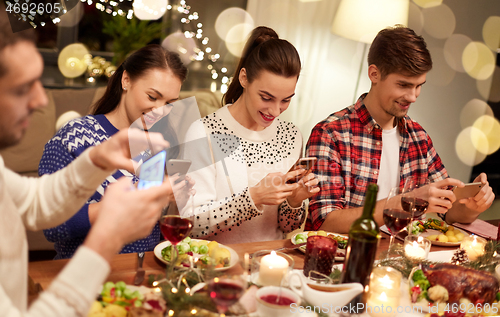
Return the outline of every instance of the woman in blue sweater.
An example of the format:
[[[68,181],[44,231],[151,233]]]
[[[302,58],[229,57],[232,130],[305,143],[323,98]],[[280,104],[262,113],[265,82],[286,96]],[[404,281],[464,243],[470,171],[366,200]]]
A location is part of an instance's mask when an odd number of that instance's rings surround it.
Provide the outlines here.
[[[143,122],[148,130],[161,130],[166,140],[172,145],[177,143],[176,136],[168,121],[168,114],[171,109],[170,104],[178,99],[182,83],[186,78],[187,70],[176,53],[168,52],[158,45],[148,45],[129,56],[120,66],[110,79],[105,94],[93,107],[92,115],[73,120],[64,125],[46,145],[39,167],[39,175],[50,174],[68,165],[87,148],[101,143],[120,130],[127,129],[137,120]],[[97,206],[107,186],[121,177],[129,177],[134,183],[139,179],[132,173],[125,170],[118,170],[101,184],[83,207],[70,219],[57,227],[43,231],[48,241],[55,243],[56,259],[71,258],[78,246],[82,244],[96,217]],[[158,223],[149,236],[124,246],[120,253],[129,253],[153,250],[160,240],[160,232]],[[175,147],[167,152],[169,158],[175,158],[179,149]],[[191,183],[184,187],[189,190]]]

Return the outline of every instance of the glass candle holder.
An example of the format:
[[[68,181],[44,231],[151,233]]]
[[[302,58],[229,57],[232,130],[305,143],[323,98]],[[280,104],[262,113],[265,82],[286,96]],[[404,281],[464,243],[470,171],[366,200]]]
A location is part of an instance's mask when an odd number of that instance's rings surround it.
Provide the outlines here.
[[[369,291],[366,304],[366,312],[373,317],[391,317],[396,315],[401,295],[401,284],[402,274],[398,271],[390,267],[375,267],[372,271],[370,278]]]
[[[422,261],[427,259],[431,246],[431,241],[425,237],[419,236],[410,235],[405,238],[404,245],[404,251],[406,256],[410,258],[418,261]]]
[[[377,266],[379,267],[374,267],[370,276],[369,292],[385,292],[389,296],[400,296],[400,287],[402,278],[402,274],[400,272],[393,268],[385,266]]]
[[[392,317],[396,315],[400,300],[400,293],[396,296],[388,296],[385,292],[380,292],[369,293],[366,304],[366,313],[372,317]]]
[[[285,253],[273,251],[264,250],[258,252],[253,255],[251,265],[251,279],[253,283],[266,286],[280,286],[288,280],[288,275],[292,270],[294,266],[294,259]]]
[[[483,255],[485,251],[485,247],[487,242],[486,239],[479,237],[475,235],[470,235],[472,236],[465,236],[461,243],[460,248],[465,250],[467,254],[470,261],[472,261],[476,260],[479,256]]]
[[[335,256],[338,244],[336,240],[325,236],[310,236],[307,240],[303,272],[306,277],[317,278],[322,278],[322,276],[314,273],[317,272],[327,276],[331,274],[333,265],[335,260]]]

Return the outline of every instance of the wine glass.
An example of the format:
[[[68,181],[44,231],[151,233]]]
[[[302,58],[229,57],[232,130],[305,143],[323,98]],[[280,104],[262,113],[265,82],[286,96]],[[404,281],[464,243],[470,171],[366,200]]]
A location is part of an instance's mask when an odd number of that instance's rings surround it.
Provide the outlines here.
[[[425,179],[419,183],[417,180],[412,178],[407,178],[403,190],[403,194],[401,199],[401,203],[404,210],[412,214],[412,221],[408,228],[408,234],[411,235],[412,233],[412,222],[420,218],[426,211],[429,204],[428,200],[429,198],[429,180]]]
[[[218,313],[222,316],[228,311],[229,307],[237,303],[245,291],[248,283],[244,275],[227,275],[213,278],[208,284],[208,292],[211,299],[213,301],[217,308]]]
[[[406,196],[410,196],[410,209],[412,209],[413,201],[411,197],[411,192],[407,193],[403,196],[403,191],[397,187],[391,188],[391,190],[386,200],[383,212],[383,218],[384,222],[391,234],[389,248],[390,251],[395,236],[407,226],[411,222],[412,218],[412,213],[404,210],[402,204],[402,197]]]
[[[175,203],[171,203],[169,206],[163,209],[161,217],[159,222],[161,231],[163,236],[167,240],[171,243],[171,252],[170,263],[168,266],[168,270],[167,277],[169,280],[172,276],[174,266],[175,267],[178,256],[178,250],[176,246],[180,242],[189,235],[193,227],[193,224],[189,218],[184,218],[179,215],[177,207]]]

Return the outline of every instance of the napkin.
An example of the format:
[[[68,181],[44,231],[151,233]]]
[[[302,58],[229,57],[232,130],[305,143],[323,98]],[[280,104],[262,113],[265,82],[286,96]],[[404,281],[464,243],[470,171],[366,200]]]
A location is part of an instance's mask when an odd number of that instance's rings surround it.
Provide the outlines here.
[[[485,221],[480,219],[476,219],[475,221],[470,224],[466,224],[454,223],[453,226],[459,228],[460,228],[477,235],[488,239],[496,240],[497,238],[498,228],[495,226]]]

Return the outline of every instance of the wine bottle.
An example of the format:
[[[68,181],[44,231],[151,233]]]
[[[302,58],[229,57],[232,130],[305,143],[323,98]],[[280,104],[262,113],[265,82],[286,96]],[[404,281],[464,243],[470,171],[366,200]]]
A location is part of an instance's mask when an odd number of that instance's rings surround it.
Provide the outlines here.
[[[353,222],[349,230],[349,236],[341,282],[344,283],[361,283],[365,288],[369,283],[369,279],[374,262],[377,248],[380,237],[379,227],[373,217],[376,204],[376,200],[378,189],[377,184],[370,184],[367,188],[362,216]],[[356,309],[356,313],[360,313],[364,310],[365,298],[362,294],[352,300],[349,305],[351,309]]]

